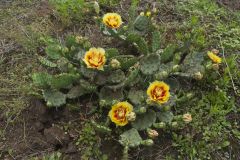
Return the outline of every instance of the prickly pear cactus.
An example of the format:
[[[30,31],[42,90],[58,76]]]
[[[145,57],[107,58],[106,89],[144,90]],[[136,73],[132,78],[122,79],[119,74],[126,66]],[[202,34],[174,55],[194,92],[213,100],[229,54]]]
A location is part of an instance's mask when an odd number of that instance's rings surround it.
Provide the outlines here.
[[[155,111],[149,109],[145,114],[137,115],[137,118],[132,124],[133,127],[138,130],[144,130],[150,127],[155,123],[156,119],[156,115]]]
[[[157,54],[151,54],[147,56],[142,58],[140,62],[140,69],[143,74],[147,75],[151,75],[158,71],[160,63],[160,56]]]
[[[66,95],[60,92],[61,91],[47,89],[45,90],[43,90],[43,96],[46,102],[47,102],[47,106],[52,107],[59,107],[65,104],[66,102]]]
[[[133,128],[129,130],[124,132],[124,133],[120,135],[120,141],[119,139],[120,144],[124,146],[135,147],[139,146],[141,143],[142,139],[138,132],[135,128]]]

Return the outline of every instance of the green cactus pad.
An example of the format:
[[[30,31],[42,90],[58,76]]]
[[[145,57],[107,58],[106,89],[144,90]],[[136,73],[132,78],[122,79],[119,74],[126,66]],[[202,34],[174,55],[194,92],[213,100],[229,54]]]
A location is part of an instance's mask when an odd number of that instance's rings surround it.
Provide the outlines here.
[[[159,112],[157,113],[157,117],[160,122],[171,123],[174,117],[173,113],[170,111],[166,111],[164,112]]]
[[[67,88],[69,86],[80,77],[77,75],[65,73],[63,73],[58,75],[57,75],[52,78],[51,83],[51,87],[57,89],[63,88]]]
[[[160,64],[160,56],[157,54],[151,54],[147,56],[142,58],[140,62],[140,69],[143,74],[147,75],[151,75],[158,71]]]
[[[79,97],[85,94],[90,93],[84,89],[84,88],[79,85],[77,86],[73,86],[75,87],[71,88],[67,94],[67,98],[72,99],[78,98]]]
[[[156,120],[156,113],[152,110],[148,110],[146,113],[138,115],[137,116],[136,120],[132,123],[132,125],[135,129],[140,130],[144,130],[152,126],[153,122],[154,124]]]
[[[135,147],[139,146],[142,141],[142,139],[138,132],[135,128],[133,128],[129,130],[124,132],[124,133],[120,135],[120,139],[119,141],[121,145],[131,147]]]
[[[125,75],[123,71],[119,69],[120,70],[112,71],[112,72],[108,77],[108,83],[114,84],[119,83],[120,83],[125,80]]]
[[[130,90],[128,94],[128,98],[133,104],[138,105],[142,104],[145,100],[146,96],[146,93],[145,92],[141,90],[137,90],[133,88],[133,89]]]
[[[52,62],[46,58],[41,56],[38,56],[38,60],[41,61],[39,62],[45,66],[53,68],[57,67],[57,64]]]
[[[53,44],[48,46],[47,46],[45,50],[46,53],[49,58],[52,59],[56,60],[62,57],[61,52],[61,46],[59,45]]]
[[[51,79],[52,79],[52,75],[51,75],[47,73],[34,73],[32,76],[33,84],[37,86],[38,87],[42,88],[46,88],[49,87]]]
[[[119,55],[119,51],[115,48],[109,48],[107,49],[106,50],[106,58],[109,59]]]
[[[104,101],[104,103],[106,106],[110,106],[114,104],[112,103],[115,101],[122,101],[124,98],[123,92],[122,89],[121,89],[114,91],[113,90],[106,87],[102,87],[104,88],[101,88],[99,95],[99,99],[102,101]]]
[[[163,52],[161,54],[161,62],[164,63],[171,61],[173,58],[176,50],[176,46],[174,45],[168,45],[167,48],[165,48]]]
[[[66,95],[59,91],[55,90],[47,89],[48,90],[43,90],[43,96],[46,102],[47,102],[47,106],[52,107],[59,107],[65,104],[66,102]]]
[[[97,86],[95,86],[95,85],[90,83],[90,82],[83,79],[80,80],[80,85],[86,92],[90,93],[91,92],[95,92],[97,90]]]
[[[154,31],[152,34],[152,51],[153,53],[160,49],[161,45],[161,36],[159,31]]]
[[[80,69],[80,72],[84,77],[94,79],[97,73],[97,71],[93,69],[87,68],[85,67],[87,66],[82,65]]]
[[[139,35],[132,33],[133,34],[129,34],[127,37],[127,41],[131,43],[136,44],[136,46],[138,50],[141,54],[143,54],[147,55],[149,52],[148,45],[146,41]]]
[[[101,125],[92,120],[91,123],[95,129],[97,131],[103,133],[111,133],[112,130],[108,127]]]
[[[147,32],[150,28],[150,19],[148,17],[139,15],[134,22],[134,28],[136,31],[143,32]]]

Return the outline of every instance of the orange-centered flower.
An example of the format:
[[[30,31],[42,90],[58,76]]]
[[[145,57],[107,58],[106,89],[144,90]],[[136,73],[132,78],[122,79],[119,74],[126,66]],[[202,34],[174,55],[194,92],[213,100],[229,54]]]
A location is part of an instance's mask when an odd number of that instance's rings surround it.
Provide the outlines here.
[[[221,59],[221,58],[212,52],[211,51],[207,51],[209,52],[207,53],[209,58],[215,63],[219,64],[219,62],[220,64],[222,60]]]
[[[109,112],[109,114],[108,114],[112,122],[114,122],[116,125],[121,126],[125,126],[128,122],[127,117],[126,117],[128,113],[132,112],[133,110],[133,106],[129,103],[125,101],[126,102],[120,102],[112,106],[112,108]]]
[[[120,27],[122,23],[122,20],[120,15],[116,13],[108,13],[104,15],[103,18],[103,23],[107,26],[111,28],[114,28],[115,29]]]
[[[105,51],[103,48],[90,48],[90,50],[86,52],[83,60],[87,66],[88,68],[92,68],[100,70],[103,70],[103,67],[106,62]]]
[[[148,95],[150,100],[161,104],[165,103],[169,100],[170,96],[170,92],[169,91],[170,87],[165,83],[161,81],[153,81],[155,82],[151,83],[147,90],[147,95]]]

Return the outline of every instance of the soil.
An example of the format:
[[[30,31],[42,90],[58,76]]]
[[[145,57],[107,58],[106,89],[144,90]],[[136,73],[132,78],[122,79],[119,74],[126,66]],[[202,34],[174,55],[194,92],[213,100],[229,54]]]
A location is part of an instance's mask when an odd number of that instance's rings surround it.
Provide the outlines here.
[[[65,124],[71,122],[74,124],[80,124],[83,119],[79,113],[70,111],[66,108],[56,109],[48,109],[41,101],[37,100],[32,100],[31,106],[26,109],[22,113],[18,118],[17,123],[9,124],[5,131],[5,140],[1,142],[0,153],[2,153],[1,159],[7,160],[9,159],[24,160],[31,156],[39,156],[45,153],[51,153],[49,152],[59,151],[67,155],[69,160],[78,160],[80,156],[78,155],[79,153],[74,143],[74,142],[78,136],[78,131],[80,128],[73,127],[66,131],[62,128],[60,124]],[[0,120],[0,126],[5,126],[6,119],[2,118]],[[9,149],[11,149],[13,153],[9,154]]]
[[[229,8],[233,10],[240,10],[240,1],[238,0],[217,0],[217,2],[221,5],[227,6]]]

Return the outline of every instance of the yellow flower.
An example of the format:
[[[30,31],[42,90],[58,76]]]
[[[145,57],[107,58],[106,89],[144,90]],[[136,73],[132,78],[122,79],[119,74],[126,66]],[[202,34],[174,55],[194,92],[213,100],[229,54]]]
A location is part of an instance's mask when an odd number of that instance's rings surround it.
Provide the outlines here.
[[[103,23],[107,26],[111,28],[115,28],[113,29],[119,28],[122,23],[122,20],[120,15],[116,13],[108,13],[104,15],[103,18]]]
[[[161,81],[153,81],[155,82],[151,83],[147,90],[147,95],[148,95],[150,100],[161,104],[165,103],[169,100],[170,96],[170,92],[169,91],[170,87],[165,83]]]
[[[211,51],[207,51],[209,52],[207,53],[209,58],[215,63],[219,63],[217,64],[221,63],[221,58],[212,52]]]
[[[88,68],[92,68],[100,70],[103,70],[103,67],[106,62],[105,51],[103,48],[90,48],[90,50],[86,52],[83,60],[87,66]]]
[[[133,106],[129,103],[125,101],[126,102],[120,102],[112,106],[112,108],[109,112],[109,114],[108,114],[112,122],[114,122],[116,125],[121,126],[125,126],[128,122],[127,116],[128,114],[129,113],[133,111]]]

